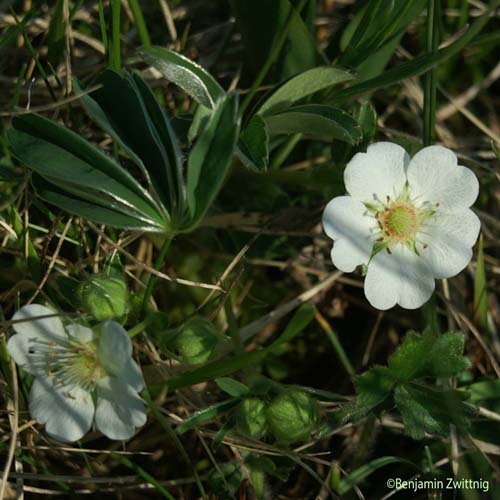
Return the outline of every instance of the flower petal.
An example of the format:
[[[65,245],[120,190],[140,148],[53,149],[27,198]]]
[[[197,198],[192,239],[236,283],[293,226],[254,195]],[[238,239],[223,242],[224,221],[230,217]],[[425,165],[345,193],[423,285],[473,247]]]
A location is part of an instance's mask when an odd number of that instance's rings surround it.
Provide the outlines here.
[[[434,278],[425,261],[414,252],[402,245],[391,247],[392,255],[383,250],[377,253],[369,263],[365,283],[365,295],[372,306],[381,310],[386,310],[397,304],[406,309],[416,309],[429,300],[435,287]]]
[[[433,204],[439,203],[440,210],[449,212],[463,210],[471,206],[475,201],[479,192],[479,183],[474,173],[468,168],[458,165],[456,156],[450,149],[435,145],[424,148],[412,158],[407,170],[408,181],[412,197],[423,202],[427,201]]]
[[[480,229],[480,220],[471,210],[467,209],[462,211],[449,214],[439,212],[429,219],[426,224],[422,227],[422,231],[419,235],[420,242],[418,251],[431,270],[435,278],[450,278],[462,271],[472,259],[472,248],[477,240]],[[426,243],[427,247],[423,248]]]
[[[73,442],[79,439],[87,433],[91,426],[94,414],[94,404],[90,393],[76,386],[70,387],[54,387],[50,378],[37,377],[33,383],[29,398],[29,409],[32,416],[41,424],[45,424],[45,429],[48,434],[55,439],[66,442]]]
[[[349,196],[343,196],[332,199],[327,205],[324,211],[322,220],[325,232],[331,238],[335,240],[331,255],[334,265],[343,272],[352,272],[359,264],[368,263],[373,247],[377,225],[376,220],[361,202]]]
[[[126,363],[122,371],[119,376],[120,379],[124,381],[127,385],[131,386],[135,391],[139,392],[145,387],[145,383],[142,371],[139,365],[130,357]]]
[[[66,327],[66,330],[71,337],[76,340],[82,343],[87,343],[93,341],[95,338],[95,334],[92,329],[89,328],[82,325],[76,324],[71,324]]]
[[[39,341],[44,343],[59,342],[68,338],[63,326],[59,317],[36,319],[41,316],[54,315],[54,311],[48,308],[38,304],[32,304],[23,307],[16,312],[12,318],[13,321],[26,320],[19,323],[13,323],[13,329],[17,332],[9,340],[7,346],[10,354],[17,364],[27,371],[33,374],[44,373],[44,369],[39,363],[35,363],[29,353],[34,341]]]
[[[100,335],[98,352],[99,358],[105,370],[110,374],[115,376],[120,374],[131,356],[132,352],[132,343],[125,329],[118,323],[114,321],[107,321],[102,325]]]
[[[350,195],[367,203],[379,202],[386,203],[387,196],[394,198],[400,195],[406,181],[406,167],[410,159],[406,151],[399,145],[388,142],[378,142],[369,146],[366,153],[357,153],[348,164],[344,173],[344,180],[347,191]]]
[[[136,428],[144,425],[146,421],[146,413],[144,403],[133,388],[118,378],[114,377],[106,377],[99,382],[97,388],[97,405],[95,419],[97,428],[110,439],[124,440],[132,437],[136,430]]]

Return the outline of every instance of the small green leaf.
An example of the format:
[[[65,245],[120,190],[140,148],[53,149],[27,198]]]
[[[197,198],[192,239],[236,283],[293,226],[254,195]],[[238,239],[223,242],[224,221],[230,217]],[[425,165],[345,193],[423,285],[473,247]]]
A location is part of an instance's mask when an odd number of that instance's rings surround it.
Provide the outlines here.
[[[404,381],[408,381],[421,374],[428,360],[428,356],[435,341],[434,337],[428,333],[420,335],[412,331],[406,334],[401,344],[388,360],[388,367],[393,376],[399,380]]]
[[[195,412],[192,416],[185,420],[177,427],[177,433],[182,434],[193,428],[193,427],[212,419],[224,413],[239,404],[239,400],[233,399],[228,401],[220,402]]]
[[[266,116],[265,119],[271,134],[277,134],[284,133],[288,134],[299,133],[322,136],[330,136],[335,139],[341,140],[350,144],[355,144],[362,139],[362,133],[361,129],[356,121],[352,116],[341,110],[327,105],[315,105],[311,104],[289,108],[287,111],[274,115]]]
[[[438,390],[427,386],[414,384],[404,384],[396,387],[395,394],[395,402],[402,416],[406,431],[413,439],[423,439],[426,433],[448,436],[450,429],[450,424],[455,424],[460,431],[466,431],[470,424],[469,418],[473,413],[462,401],[467,397],[462,391],[452,390]]]
[[[241,134],[239,142],[239,156],[243,163],[248,167],[260,171],[267,169],[269,161],[269,136],[266,123],[260,115],[254,115],[249,122]]]
[[[464,333],[455,332],[448,332],[439,336],[436,340],[432,348],[427,357],[428,361],[427,365],[430,373],[437,377],[448,377],[455,376],[470,367],[470,361],[463,356],[465,340]]]
[[[228,394],[233,397],[241,397],[247,395],[249,392],[249,388],[244,384],[234,379],[227,377],[223,377],[221,378],[215,379],[215,382],[219,387],[221,389]]]
[[[287,326],[283,332],[267,349],[271,352],[275,352],[279,347],[288,342],[303,331],[310,323],[314,317],[315,311],[316,311],[315,307],[310,304],[303,304],[295,313],[287,325]]]
[[[355,379],[355,384],[357,395],[357,401],[361,406],[374,408],[383,402],[390,394],[393,389],[396,382],[387,368],[383,367],[374,367],[364,373]]]
[[[324,66],[311,69],[293,77],[279,87],[265,101],[258,110],[257,113],[265,116],[277,113],[287,109],[299,101],[308,97],[319,91],[333,87],[343,82],[351,80],[355,77],[353,74],[344,69],[335,67]]]
[[[204,68],[187,58],[171,50],[162,47],[154,46],[147,48],[143,48],[139,53],[147,63],[153,66],[167,79],[181,88],[199,103],[208,108],[215,109],[217,102],[225,97],[225,92],[219,84]]]
[[[197,225],[205,214],[218,193],[221,187],[231,163],[239,134],[238,97],[234,95],[220,102],[191,151],[188,161],[187,186],[187,200],[190,216],[190,220],[183,229],[191,229]]]

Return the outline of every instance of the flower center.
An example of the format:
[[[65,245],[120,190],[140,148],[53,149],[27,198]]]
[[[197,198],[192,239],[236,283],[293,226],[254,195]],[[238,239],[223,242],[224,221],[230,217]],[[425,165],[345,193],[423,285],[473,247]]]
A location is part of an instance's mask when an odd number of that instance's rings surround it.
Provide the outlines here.
[[[387,207],[380,217],[380,225],[387,237],[393,240],[404,242],[415,237],[420,225],[419,218],[417,211],[411,204],[397,204],[393,206]]]
[[[30,354],[32,359],[49,377],[53,377],[55,385],[65,386],[68,385],[76,385],[87,390],[93,390],[98,381],[107,375],[99,360],[97,346],[95,342],[83,343],[70,338],[66,339],[62,339],[57,342],[46,342],[35,338],[30,346]]]

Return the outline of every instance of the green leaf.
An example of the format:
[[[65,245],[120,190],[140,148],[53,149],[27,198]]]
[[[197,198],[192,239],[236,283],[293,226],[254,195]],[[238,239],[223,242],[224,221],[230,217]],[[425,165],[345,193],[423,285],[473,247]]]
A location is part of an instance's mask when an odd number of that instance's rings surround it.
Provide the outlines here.
[[[367,144],[372,141],[375,136],[377,128],[377,114],[372,104],[368,101],[363,101],[359,106],[355,114],[355,118],[361,128],[363,137],[363,143]]]
[[[187,432],[195,426],[212,419],[224,413],[239,404],[239,400],[232,399],[228,401],[220,402],[195,412],[192,416],[182,422],[177,428],[177,432],[180,434]]]
[[[428,356],[428,369],[431,374],[437,377],[448,377],[455,376],[470,367],[470,363],[468,359],[463,356],[465,340],[464,333],[455,332],[457,333],[449,332],[441,335],[437,338]]]
[[[377,458],[359,467],[340,480],[340,483],[337,489],[337,493],[341,495],[345,495],[355,486],[359,485],[361,482],[379,469],[395,463],[407,465],[419,471],[419,468],[412,462],[399,457],[389,456],[386,456]]]
[[[354,79],[354,75],[346,70],[341,68],[324,66],[308,70],[290,79],[275,90],[264,102],[257,111],[257,113],[265,116],[285,110],[299,101],[306,98],[319,91],[333,87],[337,84]]]
[[[73,215],[88,219],[100,224],[104,224],[114,227],[123,229],[164,232],[164,228],[156,228],[135,217],[126,214],[101,204],[91,203],[70,193],[66,190],[61,190],[55,185],[48,182],[38,175],[34,175],[32,179],[33,185],[38,195],[46,201]]]
[[[138,74],[123,73],[119,74],[108,69],[100,75],[96,82],[103,86],[91,94],[82,96],[81,101],[90,117],[116,141],[141,170],[145,177],[174,219],[183,212],[185,200],[183,187],[181,154],[176,138],[169,121],[163,110],[159,105],[151,90]],[[79,89],[76,81],[75,88]]]
[[[467,397],[461,391],[453,390],[439,390],[426,386],[414,384],[406,384],[395,387],[395,402],[402,416],[405,428],[409,435],[415,439],[423,439],[426,433],[448,436],[450,429],[450,424],[455,424],[460,431],[465,432],[470,425],[469,417],[474,413],[462,402]]]
[[[487,294],[486,277],[484,257],[484,248],[483,237],[481,233],[479,240],[479,245],[477,257],[477,265],[474,280],[474,317],[477,324],[481,326],[483,332],[488,332],[488,307]]]
[[[303,331],[310,323],[314,317],[315,311],[316,311],[315,307],[310,304],[304,304],[299,307],[287,325],[287,326],[283,332],[267,349],[271,352],[276,352],[280,346],[288,342]]]
[[[487,380],[479,382],[474,383],[464,388],[470,395],[470,401],[473,403],[478,403],[482,401],[493,399],[500,400],[500,379],[494,380]]]
[[[318,105],[312,104],[293,107],[284,112],[277,114],[265,117],[270,133],[274,134],[287,133],[285,134],[300,133],[322,136],[328,135],[350,144],[355,144],[362,139],[362,134],[361,129],[354,118],[342,110],[326,105]]]
[[[260,115],[254,115],[249,122],[240,136],[239,145],[239,156],[242,161],[247,167],[252,168],[258,171],[266,170],[269,162],[269,136],[266,123]]]
[[[395,50],[393,40],[397,43],[411,21],[419,15],[426,5],[426,0],[393,0],[389,3],[385,0],[370,0],[354,17],[343,36],[342,42],[345,52],[341,58],[341,63],[347,65],[355,67],[367,60],[384,46],[391,44]]]
[[[448,332],[437,337],[428,331],[421,336],[413,332],[409,332],[405,337],[401,345],[389,359],[389,369],[394,377],[401,381],[409,381],[420,376],[428,375],[438,377],[445,377],[457,375],[469,367],[470,363],[463,355],[464,347],[464,334]]]
[[[13,127],[8,132],[9,145],[14,156],[53,185],[57,185],[59,191],[74,194],[85,201],[107,206],[116,211],[142,222],[142,226],[157,231],[166,228],[165,216],[147,192],[122,167],[78,135],[54,122],[37,115],[24,115],[13,120]]]
[[[408,381],[421,374],[427,363],[428,357],[436,338],[430,333],[420,335],[412,331],[406,334],[401,344],[388,360],[388,367],[392,375],[399,380],[404,381]]]
[[[228,394],[233,397],[241,397],[247,395],[249,392],[249,388],[244,384],[234,379],[227,377],[223,377],[221,378],[215,379],[215,382],[219,387],[221,389]]]
[[[220,102],[193,148],[188,159],[187,188],[187,202],[191,218],[184,229],[191,229],[199,223],[218,193],[221,187],[231,163],[239,134],[238,97],[233,95]]]
[[[377,409],[381,405],[390,397],[394,388],[396,381],[386,367],[374,367],[354,379],[357,396],[353,402],[345,406],[344,409],[347,419],[354,421],[361,419]]]
[[[208,108],[215,109],[217,102],[224,98],[225,94],[224,90],[212,76],[203,68],[189,59],[171,50],[162,47],[154,46],[148,48],[144,48],[139,52],[146,62],[154,67],[167,79],[182,89],[199,103]]]

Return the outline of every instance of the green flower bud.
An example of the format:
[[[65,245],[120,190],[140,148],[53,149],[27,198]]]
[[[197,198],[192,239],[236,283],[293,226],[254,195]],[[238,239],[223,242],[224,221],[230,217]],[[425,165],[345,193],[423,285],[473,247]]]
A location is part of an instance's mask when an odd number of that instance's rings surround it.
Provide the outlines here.
[[[179,332],[174,341],[174,348],[178,351],[184,362],[191,365],[201,364],[206,362],[213,354],[219,342],[219,336],[211,322],[203,318],[196,317],[189,320],[179,328]]]
[[[237,430],[244,435],[255,439],[259,439],[263,437],[267,430],[266,407],[265,403],[261,400],[256,398],[249,398],[242,401],[239,406],[237,417]]]
[[[316,402],[304,391],[296,389],[291,389],[284,392],[273,400],[267,410],[267,421],[271,432],[279,443],[290,444],[300,441],[304,441],[308,439],[318,420],[318,410]]]
[[[122,320],[126,317],[128,310],[128,291],[127,286],[124,280],[119,278],[99,275],[91,277],[80,286],[79,292],[82,308],[91,315],[98,321],[104,321],[113,319]]]

